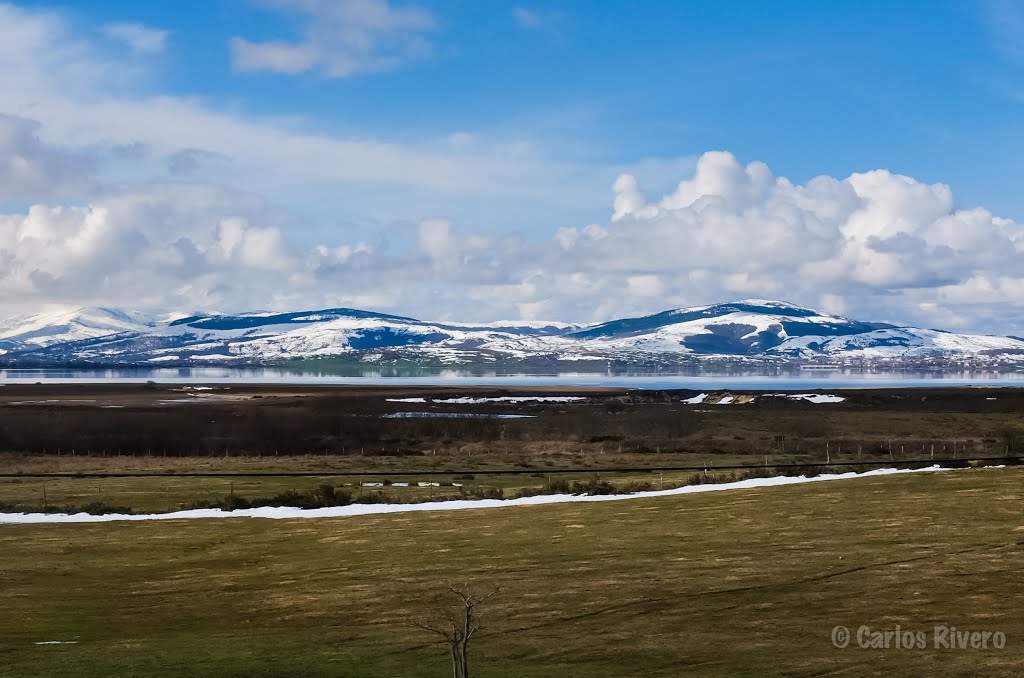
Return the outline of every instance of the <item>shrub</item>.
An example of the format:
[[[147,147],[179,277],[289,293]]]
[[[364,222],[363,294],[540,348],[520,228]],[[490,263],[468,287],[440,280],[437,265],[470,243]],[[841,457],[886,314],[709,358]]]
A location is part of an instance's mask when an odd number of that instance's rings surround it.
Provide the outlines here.
[[[115,514],[132,514],[133,510],[131,507],[111,505],[98,501],[94,501],[76,508],[69,506],[64,508],[64,512],[82,512],[94,515]]]
[[[569,482],[564,479],[556,479],[549,484],[549,488],[552,493],[559,494],[566,494],[571,492],[572,488]]]

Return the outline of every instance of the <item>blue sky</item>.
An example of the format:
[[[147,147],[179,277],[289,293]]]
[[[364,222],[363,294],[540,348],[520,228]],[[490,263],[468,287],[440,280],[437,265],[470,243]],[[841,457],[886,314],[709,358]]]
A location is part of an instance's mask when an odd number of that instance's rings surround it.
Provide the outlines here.
[[[226,40],[237,35],[261,40],[302,38],[304,17],[245,0],[204,3],[101,1],[66,6],[82,25],[131,20],[170,31],[167,52],[155,59],[150,91],[200,97],[256,115],[300,116],[320,131],[407,141],[465,131],[542,141],[584,161],[630,164],[649,158],[673,158],[726,148],[745,160],[764,160],[778,172],[800,182],[822,173],[838,176],[879,167],[952,186],[964,205],[983,204],[1008,217],[1024,219],[1024,203],[1014,171],[1024,148],[1024,65],[1003,42],[1014,39],[1000,34],[1000,4],[938,1],[647,3],[605,2],[504,3],[416,3],[436,16],[436,29],[427,31],[434,54],[384,73],[332,79],[314,71],[297,75],[233,72]],[[538,26],[525,28],[516,18],[517,8],[536,14]],[[62,7],[50,1],[27,6]]]
[[[40,186],[0,195],[3,212],[28,214],[31,204],[92,206],[159,187],[161,191],[217,187],[245,203],[241,208],[222,197],[175,220],[242,218],[250,229],[273,229],[308,270],[309,249],[371,250],[383,271],[408,270],[409,258],[432,250],[424,241],[424,220],[444,219],[459,266],[483,266],[455,273],[433,260],[428,272],[438,291],[434,301],[408,294],[263,292],[266,299],[230,291],[229,282],[147,298],[150,304],[241,306],[361,300],[416,315],[450,309],[468,287],[495,287],[476,296],[476,315],[568,313],[576,318],[722,300],[707,296],[778,296],[891,319],[1004,329],[993,308],[1016,293],[1018,282],[990,250],[999,238],[981,235],[970,251],[940,241],[939,212],[923,208],[912,216],[881,210],[895,220],[931,219],[904,232],[861,231],[863,238],[917,237],[935,261],[972,257],[969,272],[929,270],[917,277],[896,275],[894,261],[866,263],[864,252],[852,253],[849,220],[834,225],[845,239],[814,255],[857,273],[807,289],[751,281],[773,277],[771,266],[724,260],[709,274],[690,264],[675,271],[604,261],[600,270],[619,270],[622,279],[581,285],[597,294],[623,290],[616,304],[572,297],[564,281],[538,282],[540,273],[501,254],[555,239],[559,229],[583,232],[588,225],[613,230],[613,184],[622,173],[633,177],[651,206],[695,174],[698,158],[708,151],[727,151],[742,166],[764,162],[776,178],[801,187],[816,177],[845,178],[880,170],[953,191],[943,214],[983,207],[1011,249],[1019,245],[1024,199],[1019,187],[1024,131],[1024,7],[1010,0],[862,2],[405,2],[381,0],[226,0],[200,3],[105,1],[83,3],[21,2],[6,5],[10,30],[33,35],[25,26],[43,26],[0,74],[0,114],[30,121],[51,169],[65,162],[89,164],[92,174],[71,185],[62,171],[60,190]],[[689,223],[687,214],[634,210],[617,220],[644,233],[642,221]],[[565,252],[523,252],[564,275],[597,275],[598,270],[572,270]],[[78,304],[56,282],[39,298]],[[509,302],[509,289],[524,289],[521,300]],[[752,206],[735,203],[737,219]],[[871,251],[890,255],[893,244]]]

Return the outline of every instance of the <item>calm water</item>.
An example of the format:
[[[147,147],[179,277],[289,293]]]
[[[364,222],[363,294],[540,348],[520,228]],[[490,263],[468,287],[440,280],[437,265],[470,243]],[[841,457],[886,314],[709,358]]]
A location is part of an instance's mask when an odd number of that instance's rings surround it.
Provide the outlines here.
[[[368,371],[357,374],[343,374],[270,368],[200,368],[81,370],[0,370],[0,383],[141,383],[152,380],[161,383],[375,384],[398,385],[585,386],[602,386],[653,389],[680,388],[738,388],[754,390],[798,389],[975,386],[1024,387],[1024,372],[966,371],[902,371],[822,370],[766,373],[737,371],[676,374],[603,374],[599,373],[519,374],[510,375],[466,372],[453,370],[430,372],[396,372]]]

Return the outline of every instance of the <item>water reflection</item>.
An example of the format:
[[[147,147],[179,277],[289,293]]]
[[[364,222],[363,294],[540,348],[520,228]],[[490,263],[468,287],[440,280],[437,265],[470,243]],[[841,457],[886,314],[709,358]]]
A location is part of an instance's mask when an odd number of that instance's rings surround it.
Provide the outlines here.
[[[0,369],[0,383],[143,383],[151,380],[160,383],[231,383],[411,385],[421,384],[519,386],[602,386],[653,389],[672,388],[724,388],[765,389],[866,388],[930,386],[1024,386],[1024,372],[981,370],[976,371],[831,369],[799,370],[696,370],[672,373],[628,372],[569,372],[546,374],[507,374],[485,370],[385,368],[372,368],[344,371],[297,370],[279,367],[252,368],[183,367],[177,368],[57,369]]]

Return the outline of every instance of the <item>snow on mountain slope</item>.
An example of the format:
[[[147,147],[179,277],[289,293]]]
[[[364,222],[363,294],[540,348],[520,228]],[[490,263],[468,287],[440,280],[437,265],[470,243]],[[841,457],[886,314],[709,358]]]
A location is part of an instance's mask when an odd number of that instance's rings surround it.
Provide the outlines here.
[[[467,348],[493,342],[513,340],[521,336],[514,332],[484,329],[467,329],[457,326],[427,323],[398,323],[384,319],[367,319],[340,318],[309,326],[291,329],[279,334],[249,337],[232,345],[232,353],[246,357],[281,359],[297,356],[312,357],[381,349],[416,347],[424,350],[440,348]]]
[[[810,357],[826,355],[868,358],[921,358],[946,355],[961,356],[1024,354],[1024,341],[1009,337],[959,334],[935,330],[912,328],[890,328],[855,335],[835,337],[815,336],[794,337],[769,351],[776,354],[797,357]]]
[[[149,314],[104,308],[65,308],[35,314],[15,317],[0,322],[0,350],[9,350],[43,347],[58,343],[85,340],[123,332],[141,331],[156,321],[156,317]]]
[[[473,349],[487,343],[510,344],[523,337],[540,337],[580,327],[562,323],[493,323],[477,325],[465,323],[430,323],[408,318],[351,309],[328,309],[317,311],[286,313],[252,313],[236,315],[195,315],[136,331],[97,338],[90,342],[54,345],[32,354],[28,359],[105,362],[114,361],[159,363],[189,361],[251,362],[332,356],[386,349],[414,348],[424,355],[433,355],[444,362],[457,362],[465,356],[451,354],[453,350]]]
[[[556,351],[561,359],[599,359],[634,354],[678,354],[682,356],[752,356],[809,359],[843,356],[871,359],[989,356],[1005,356],[1024,361],[1024,342],[1015,338],[958,334],[934,330],[896,327],[888,324],[856,321],[783,302],[757,299],[745,299],[737,302],[673,310],[644,317],[621,319],[566,333],[556,337],[522,339],[513,345],[523,352]],[[493,350],[509,350],[508,346],[484,345]]]
[[[551,322],[512,322],[482,323],[430,322],[404,317],[343,308],[288,313],[204,314],[160,322],[148,316],[101,309],[79,309],[0,322],[0,346],[6,364],[254,364],[300,358],[347,357],[370,363],[393,360],[449,364],[490,363],[539,359],[561,361],[643,360],[656,355],[660,361],[693,361],[708,357],[784,361],[855,357],[864,359],[981,358],[988,360],[1024,362],[1024,342],[1015,338],[968,335],[856,321],[781,302],[751,299],[731,303],[672,310],[648,316],[622,319],[589,326]]]
[[[649,316],[612,321],[570,334],[571,338],[582,341],[581,347],[591,351],[617,351],[630,350],[656,352],[674,352],[701,355],[751,355],[766,352],[791,338],[808,335],[829,336],[857,334],[890,327],[884,324],[859,322],[782,302],[748,299],[731,303],[673,310]]]

